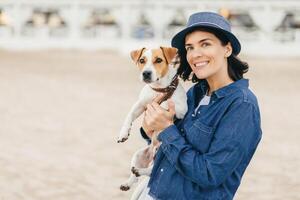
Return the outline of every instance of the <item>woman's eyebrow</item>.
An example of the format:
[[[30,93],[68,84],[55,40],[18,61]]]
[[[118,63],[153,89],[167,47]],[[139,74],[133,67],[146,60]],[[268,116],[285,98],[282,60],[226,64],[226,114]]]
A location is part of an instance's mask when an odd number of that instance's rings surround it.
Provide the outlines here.
[[[213,40],[209,38],[203,38],[205,39],[201,39],[201,40],[197,42],[200,43],[201,43],[208,40]],[[188,43],[186,44],[184,45],[186,46],[191,46],[193,45]]]

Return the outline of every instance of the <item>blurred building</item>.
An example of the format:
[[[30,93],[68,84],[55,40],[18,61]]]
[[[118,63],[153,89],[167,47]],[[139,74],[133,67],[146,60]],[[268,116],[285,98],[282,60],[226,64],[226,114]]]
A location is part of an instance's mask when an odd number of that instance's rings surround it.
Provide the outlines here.
[[[100,49],[114,49],[126,52],[133,48],[148,44],[170,45],[170,40],[174,34],[183,28],[190,14],[197,11],[210,11],[219,12],[231,22],[233,30],[241,40],[244,54],[265,55],[300,55],[300,1],[296,0],[220,0],[216,1],[188,0],[175,0],[171,1],[165,0],[132,0],[126,1],[116,0],[0,0],[0,49],[28,49],[61,48]]]

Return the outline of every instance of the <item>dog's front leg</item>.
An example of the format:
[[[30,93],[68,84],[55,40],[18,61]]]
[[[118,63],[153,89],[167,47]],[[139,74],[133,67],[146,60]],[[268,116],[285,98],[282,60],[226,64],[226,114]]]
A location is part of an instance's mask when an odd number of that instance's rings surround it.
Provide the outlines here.
[[[118,142],[123,142],[127,140],[129,136],[132,124],[133,121],[142,114],[145,109],[145,108],[141,101],[139,101],[135,103],[128,114],[124,122],[119,135]]]

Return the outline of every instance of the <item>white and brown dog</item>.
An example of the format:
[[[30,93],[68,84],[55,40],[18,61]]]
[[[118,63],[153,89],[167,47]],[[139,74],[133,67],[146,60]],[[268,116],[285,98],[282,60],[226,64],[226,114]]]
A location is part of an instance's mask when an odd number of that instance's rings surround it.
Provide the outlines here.
[[[164,109],[169,109],[165,100],[171,98],[175,105],[176,118],[182,119],[187,111],[187,99],[185,90],[179,82],[177,74],[178,62],[179,57],[176,56],[177,50],[176,48],[166,47],[159,47],[157,48],[144,48],[137,50],[131,52],[131,57],[141,71],[140,77],[142,81],[146,83],[146,84],[140,93],[138,101],[133,106],[127,116],[119,134],[118,142],[123,142],[128,139],[133,121],[141,115],[145,111],[146,107],[154,98],[163,93],[162,97],[158,102]],[[141,175],[150,175],[152,169],[154,156],[159,146],[159,143],[157,139],[157,134],[153,134],[150,145],[137,151],[134,155],[131,162],[131,173],[130,177],[125,183],[121,185],[120,189],[125,191],[129,189],[133,183],[137,181],[137,177]]]

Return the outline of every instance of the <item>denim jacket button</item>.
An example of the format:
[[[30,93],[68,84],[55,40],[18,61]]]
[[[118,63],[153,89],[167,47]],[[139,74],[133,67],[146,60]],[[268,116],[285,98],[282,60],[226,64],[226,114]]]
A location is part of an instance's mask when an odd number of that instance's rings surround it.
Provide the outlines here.
[[[162,172],[163,172],[163,169],[159,170]]]
[[[192,114],[192,117],[195,117],[195,114]]]
[[[183,128],[180,129],[180,134],[183,136],[185,136],[185,133]]]

